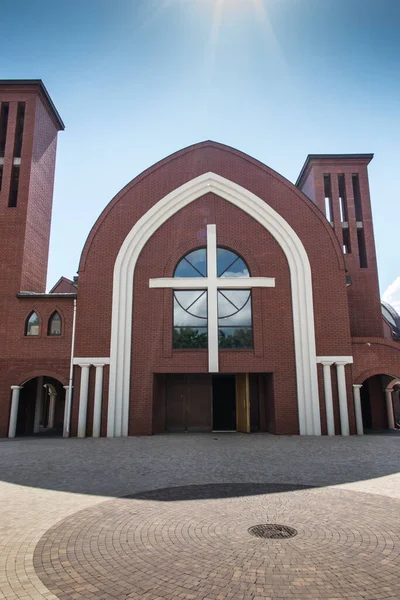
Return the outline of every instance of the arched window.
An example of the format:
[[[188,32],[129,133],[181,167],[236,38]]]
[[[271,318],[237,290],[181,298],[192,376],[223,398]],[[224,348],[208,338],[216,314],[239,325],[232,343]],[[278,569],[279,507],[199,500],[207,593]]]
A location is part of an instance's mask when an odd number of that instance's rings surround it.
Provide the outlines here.
[[[48,324],[48,335],[51,336],[57,336],[61,335],[62,331],[62,325],[61,318],[58,312],[56,310],[50,317]]]
[[[191,252],[181,259],[174,272],[174,277],[185,278],[199,278],[199,289],[180,290],[174,290],[173,298],[174,317],[173,348],[208,348],[207,317],[208,295],[207,289],[202,289],[201,278],[207,278],[207,248],[201,248]],[[231,290],[223,288],[217,290],[218,314],[218,335],[220,348],[253,348],[252,323],[251,290]],[[250,273],[244,260],[228,249],[217,247],[217,278],[249,277]]]
[[[28,336],[35,336],[39,335],[39,318],[36,312],[33,311],[29,316],[26,322],[25,331],[25,335]]]

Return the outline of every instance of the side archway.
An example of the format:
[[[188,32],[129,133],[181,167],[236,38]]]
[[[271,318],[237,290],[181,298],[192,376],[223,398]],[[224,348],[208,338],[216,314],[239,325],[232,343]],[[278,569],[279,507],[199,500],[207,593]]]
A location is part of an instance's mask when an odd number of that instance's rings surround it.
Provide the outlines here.
[[[133,283],[136,263],[145,244],[160,226],[177,212],[206,193],[212,192],[241,209],[262,225],[277,241],[285,254],[290,269],[298,401],[299,431],[301,435],[321,435],[316,356],[311,268],[306,251],[299,237],[285,219],[259,197],[241,186],[212,172],[208,172],[195,178],[174,190],[158,202],[141,217],[126,237],[120,249],[114,266],[113,285],[109,388],[107,431],[108,437],[128,436],[128,429],[132,327]]]
[[[11,387],[12,393],[8,434],[9,437],[39,435],[37,434],[62,436],[64,415],[65,391],[61,380],[47,374],[30,377],[24,377],[22,384]]]
[[[354,386],[360,389],[360,393],[362,424],[364,431],[385,430],[392,430],[400,428],[400,394],[399,396],[400,379],[387,371],[374,369],[359,377],[361,382]]]

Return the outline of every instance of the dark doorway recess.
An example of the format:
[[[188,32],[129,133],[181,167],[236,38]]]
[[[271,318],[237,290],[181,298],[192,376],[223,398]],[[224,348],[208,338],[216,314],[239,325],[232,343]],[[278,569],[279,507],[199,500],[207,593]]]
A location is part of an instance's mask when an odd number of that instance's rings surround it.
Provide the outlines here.
[[[220,375],[218,376],[213,376],[212,381],[213,409],[213,431],[236,431],[236,384],[234,375]]]
[[[372,419],[371,406],[369,390],[368,385],[364,385],[361,389],[361,399],[362,413],[363,425],[364,429],[372,429]]]
[[[153,383],[153,433],[202,432],[220,431],[261,432],[275,433],[275,418],[273,384],[273,373],[209,374],[173,374],[155,373]]]
[[[29,436],[33,435],[50,436],[62,436],[63,429],[65,398],[65,392],[61,382],[53,378],[45,376],[41,378],[37,377],[24,382],[20,393],[16,431],[16,436]],[[54,392],[51,400],[50,392]]]
[[[183,432],[204,432],[211,431],[211,376],[207,374],[167,374],[165,384],[165,430],[172,433]]]

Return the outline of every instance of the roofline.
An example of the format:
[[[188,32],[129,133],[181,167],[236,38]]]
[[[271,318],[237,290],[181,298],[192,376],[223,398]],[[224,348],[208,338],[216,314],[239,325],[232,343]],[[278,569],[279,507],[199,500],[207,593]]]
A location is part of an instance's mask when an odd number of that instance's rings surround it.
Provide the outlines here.
[[[59,279],[53,286],[48,293],[52,294],[54,289],[63,281],[65,281],[69,283],[75,287],[73,280],[70,279],[64,276],[61,276]]]
[[[17,292],[16,297],[20,299],[23,298],[77,298],[77,293],[45,293],[25,292]]]
[[[366,162],[367,165],[373,159],[374,155],[373,153],[362,153],[358,154],[308,154],[300,173],[295,184],[298,188],[311,162],[325,160],[329,161],[338,160],[353,160]]]
[[[60,130],[64,130],[65,126],[43,82],[41,79],[18,79],[6,80],[0,79],[0,87],[3,86],[34,86],[38,87],[44,98]]]
[[[396,320],[400,320],[400,315],[392,305],[385,301],[381,300],[381,303]]]

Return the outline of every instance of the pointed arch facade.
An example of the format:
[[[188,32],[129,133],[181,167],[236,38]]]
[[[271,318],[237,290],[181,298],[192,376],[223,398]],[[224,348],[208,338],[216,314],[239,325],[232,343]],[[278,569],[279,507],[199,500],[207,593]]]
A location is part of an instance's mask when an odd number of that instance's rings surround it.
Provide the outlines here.
[[[291,284],[299,423],[300,435],[321,435],[316,355],[311,268],[305,248],[299,237],[286,220],[262,199],[243,187],[213,172],[207,172],[178,187],[156,203],[141,217],[127,235],[120,249],[114,267],[113,286],[109,389],[107,431],[109,437],[127,436],[130,398],[130,370],[132,341],[133,287],[136,263],[145,244],[161,225],[177,212],[206,193],[212,192],[244,211],[264,227],[275,239],[283,250],[289,265]]]

